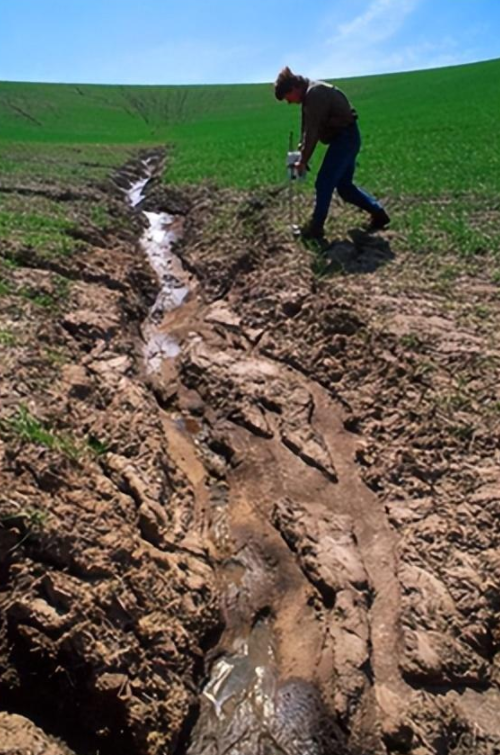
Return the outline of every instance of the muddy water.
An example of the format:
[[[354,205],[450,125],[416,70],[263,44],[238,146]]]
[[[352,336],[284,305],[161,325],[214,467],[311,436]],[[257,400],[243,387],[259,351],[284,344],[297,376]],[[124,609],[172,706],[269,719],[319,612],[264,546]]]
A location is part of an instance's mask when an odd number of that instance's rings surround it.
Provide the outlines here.
[[[225,494],[211,496],[208,535],[218,574],[222,611],[226,629],[214,653],[209,675],[201,691],[198,716],[187,751],[188,755],[284,755],[333,755],[344,752],[318,689],[311,680],[312,674],[300,673],[309,662],[307,658],[283,671],[279,648],[282,641],[276,628],[278,614],[285,615],[284,624],[304,615],[314,624],[313,610],[307,607],[309,592],[292,585],[300,594],[297,610],[292,606],[280,611],[278,595],[285,568],[274,552],[281,549],[283,562],[290,559],[290,552],[275,532],[267,535],[269,541],[267,549],[261,523],[250,513],[243,533],[238,524],[239,514],[232,518],[231,511],[238,510]],[[172,245],[177,237],[177,219],[165,213],[144,212],[148,225],[141,239],[141,245],[160,281],[160,291],[143,327],[144,356],[147,372],[159,372],[163,360],[178,356],[180,344],[161,328],[164,314],[182,306],[190,293],[180,260],[172,252]],[[143,167],[145,175],[128,189],[127,196],[134,207],[142,201],[147,184],[154,171],[155,165],[145,160]],[[324,639],[313,632],[309,645],[321,645]],[[270,364],[267,368],[272,377],[277,369]]]
[[[160,282],[160,287],[156,300],[149,313],[147,320],[143,323],[142,330],[144,344],[143,351],[147,373],[154,373],[159,371],[163,360],[177,356],[179,352],[179,345],[175,339],[161,331],[160,326],[164,314],[179,307],[188,295],[188,289],[181,279],[184,272],[180,261],[171,251],[172,245],[178,237],[175,218],[167,213],[143,212],[149,226],[142,236],[140,244]],[[144,191],[154,172],[154,162],[147,160],[142,162],[145,176],[133,184],[126,192],[131,206],[136,207],[144,198]]]
[[[210,679],[203,689],[200,715],[188,753],[250,752],[260,753],[259,742],[268,730],[276,712],[274,703],[277,677],[271,627],[267,621],[257,623],[246,640],[239,638],[235,640],[231,653],[227,653],[213,664]]]
[[[202,711],[188,752],[209,755],[228,753],[235,755],[321,755],[329,751],[333,754],[336,750],[326,750],[319,729],[322,725],[322,701],[316,689],[311,684],[299,679],[292,679],[279,684],[271,643],[271,631],[265,623],[256,625],[240,653],[220,659],[214,666],[211,679],[202,694],[212,705],[202,702]]]
[[[213,664],[210,677],[202,692],[201,713],[189,752],[200,753],[218,752],[223,741],[225,751],[232,750],[234,736],[240,743],[243,735],[241,728],[250,727],[244,748],[233,751],[260,753],[261,729],[268,730],[276,714],[275,696],[277,676],[271,625],[266,619],[250,627],[247,636],[236,637],[230,652],[223,655]],[[148,224],[140,243],[160,281],[160,288],[156,299],[142,328],[144,343],[143,351],[146,368],[149,373],[159,372],[163,359],[176,357],[181,349],[176,340],[159,329],[165,313],[181,306],[190,291],[179,279],[183,272],[181,263],[171,250],[172,245],[178,237],[175,227],[176,218],[166,213],[143,212]],[[229,525],[225,510],[218,510],[215,506],[211,535],[215,546],[225,553],[230,546]],[[131,206],[136,207],[145,197],[144,191],[153,174],[155,164],[147,159],[143,164],[145,176],[133,184],[126,192]],[[238,587],[244,567],[234,568],[229,561],[222,578],[225,585],[223,601],[227,606],[233,595],[238,593]],[[279,748],[265,750],[270,752],[283,752]]]

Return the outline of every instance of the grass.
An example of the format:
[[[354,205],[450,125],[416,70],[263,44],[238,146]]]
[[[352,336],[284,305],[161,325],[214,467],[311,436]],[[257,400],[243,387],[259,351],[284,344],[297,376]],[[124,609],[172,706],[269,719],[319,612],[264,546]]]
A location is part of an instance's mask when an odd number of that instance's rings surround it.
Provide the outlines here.
[[[159,87],[87,86],[0,83],[0,173],[6,186],[33,178],[72,185],[100,180],[126,158],[132,147],[168,143],[169,157],[165,178],[168,183],[187,184],[209,179],[220,185],[252,189],[277,185],[285,181],[284,159],[291,130],[299,138],[300,109],[275,101],[271,84],[214,86]],[[394,218],[393,227],[410,249],[424,254],[455,255],[462,270],[485,254],[498,261],[500,248],[500,133],[496,125],[500,106],[500,59],[463,66],[336,81],[357,107],[364,142],[357,173],[357,181],[386,202]],[[47,254],[65,255],[74,252],[74,240],[67,236],[69,220],[46,210],[32,209],[23,217],[3,198],[0,207],[0,234],[45,249]],[[106,228],[106,214],[95,209],[93,221],[97,227]],[[310,206],[313,178],[301,190]],[[491,279],[498,280],[500,263],[492,265]],[[314,155],[313,168],[319,167],[323,146]]]
[[[8,552],[11,553],[18,549],[23,543],[31,537],[41,533],[44,529],[49,518],[49,513],[38,508],[20,508],[18,504],[12,503],[11,505],[19,509],[15,513],[2,516],[0,516],[0,525],[8,529],[11,525],[18,526],[21,522],[24,533],[21,538]]]
[[[51,141],[52,133],[41,141],[35,135],[25,136],[26,141],[22,140],[22,129],[14,140],[8,139],[0,124],[0,171],[2,186],[9,187],[24,183],[41,182],[49,186],[58,185],[75,187],[106,179],[111,171],[119,167],[130,155],[131,145],[123,146],[112,144],[78,144],[78,134],[70,130],[66,136],[73,144],[59,143],[55,140]],[[0,100],[3,86],[0,82]],[[72,128],[68,123],[68,129]]]
[[[33,415],[32,415],[25,405],[21,405],[14,416],[4,421],[4,427],[16,436],[22,441],[31,443],[45,447],[51,450],[55,450],[60,452],[68,458],[74,461],[78,460],[82,454],[75,442],[68,438],[55,433],[45,424],[41,422]]]
[[[96,205],[91,208],[90,217],[92,222],[95,227],[101,230],[107,230],[110,224],[110,219],[108,214],[105,208],[100,205]]]
[[[0,261],[4,270],[8,267],[22,267],[27,256],[38,261],[41,266],[49,266],[53,263],[60,269],[67,259],[86,249],[85,235],[88,231],[107,232],[113,224],[102,192],[93,192],[94,201],[89,201],[89,188],[101,183],[130,157],[130,148],[93,145],[76,146],[8,143],[0,141]]]
[[[43,349],[43,355],[46,361],[51,365],[55,367],[60,367],[64,365],[69,363],[69,357],[62,349],[48,348]]]
[[[12,293],[12,288],[11,283],[7,279],[3,278],[0,277],[0,297],[4,296],[9,295]]]
[[[14,335],[10,330],[6,329],[0,329],[0,345],[5,346],[11,346],[15,345],[16,341],[16,337]]]
[[[85,455],[97,459],[109,452],[110,444],[91,433],[80,440],[75,440],[52,429],[47,422],[43,422],[33,415],[25,405],[20,404],[14,415],[0,421],[0,428],[5,436],[18,438],[22,442],[44,447],[53,451],[57,451],[71,461],[80,461]],[[56,362],[61,363],[59,359],[59,354]],[[0,343],[2,332],[0,330]]]
[[[291,130],[298,141],[299,109],[276,101],[270,84],[246,85],[164,87],[85,86],[0,83],[0,141],[59,145],[67,151],[95,144],[95,157],[87,153],[86,161],[102,165],[106,145],[173,143],[175,156],[169,170],[169,180],[176,183],[195,182],[209,178],[227,186],[251,187],[276,183],[284,180],[284,159]],[[471,65],[416,72],[348,79],[338,82],[358,108],[365,146],[361,159],[360,176],[379,194],[434,196],[442,191],[473,191],[483,194],[499,187],[500,139],[496,125],[500,102],[498,83],[500,60]],[[17,170],[15,159],[3,155],[0,164],[3,173]]]
[[[418,350],[421,346],[421,339],[417,333],[408,333],[401,336],[400,341],[401,345],[406,348],[412,350]]]
[[[47,423],[42,422],[30,412],[26,405],[20,405],[13,416],[0,422],[0,428],[22,441],[57,451],[73,461],[79,461],[86,452],[97,458],[107,453],[110,449],[109,444],[92,434],[87,435],[82,441],[76,441],[51,429]]]
[[[60,275],[54,274],[52,278],[50,291],[42,290],[27,284],[20,285],[16,285],[6,278],[0,278],[0,298],[6,296],[13,297],[17,297],[33,303],[34,305],[58,314],[62,305],[68,300],[72,284],[70,280]]]
[[[110,450],[109,445],[105,442],[93,435],[87,437],[86,443],[89,450],[96,458],[105,454]]]
[[[43,250],[43,256],[65,256],[70,254],[76,249],[76,241],[67,233],[74,229],[74,223],[62,216],[62,210],[58,203],[45,201],[42,208],[40,201],[30,202],[31,210],[27,212],[25,199],[11,196],[5,197],[0,196],[0,239],[8,239],[12,245]]]

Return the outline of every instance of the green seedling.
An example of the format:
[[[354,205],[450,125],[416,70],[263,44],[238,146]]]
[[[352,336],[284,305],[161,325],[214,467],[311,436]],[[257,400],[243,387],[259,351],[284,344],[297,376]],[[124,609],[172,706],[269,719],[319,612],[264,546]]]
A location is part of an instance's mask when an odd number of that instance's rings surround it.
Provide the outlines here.
[[[27,408],[21,405],[14,416],[3,423],[8,429],[23,441],[43,446],[47,448],[61,452],[64,455],[74,461],[78,459],[81,455],[81,451],[73,441],[66,437],[54,433],[44,424],[31,414]]]
[[[8,330],[4,329],[0,329],[0,344],[4,346],[12,346],[16,343],[16,339],[14,335]]]
[[[105,454],[109,451],[109,446],[107,443],[100,440],[96,437],[92,435],[87,437],[87,445],[91,452],[97,457],[101,456]]]
[[[48,512],[35,508],[20,509],[17,513],[0,517],[0,525],[9,528],[9,523],[15,523],[17,524],[21,522],[24,529],[24,533],[20,540],[15,545],[9,549],[9,553],[12,553],[16,550],[27,540],[31,537],[41,532],[44,528],[49,517]]]

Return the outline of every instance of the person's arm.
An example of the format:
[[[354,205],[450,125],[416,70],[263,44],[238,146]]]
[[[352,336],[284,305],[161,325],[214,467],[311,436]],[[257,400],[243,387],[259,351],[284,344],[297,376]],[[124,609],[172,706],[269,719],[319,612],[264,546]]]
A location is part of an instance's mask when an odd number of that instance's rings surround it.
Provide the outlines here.
[[[316,104],[311,97],[311,102],[308,102],[304,113],[302,138],[301,147],[301,162],[305,165],[307,165],[312,156],[319,139],[319,113]]]
[[[302,137],[300,146],[301,156],[300,162],[296,165],[299,175],[303,175],[308,168],[308,163],[312,156],[315,148],[319,140],[319,129],[324,108],[321,99],[316,92],[312,92],[308,95],[307,102],[303,105],[302,112]]]

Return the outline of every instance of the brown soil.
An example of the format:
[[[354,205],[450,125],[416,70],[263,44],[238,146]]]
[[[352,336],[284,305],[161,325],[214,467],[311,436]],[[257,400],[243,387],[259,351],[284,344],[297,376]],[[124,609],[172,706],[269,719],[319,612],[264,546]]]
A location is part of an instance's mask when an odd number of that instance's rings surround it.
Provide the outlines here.
[[[184,215],[184,236],[175,248],[192,280],[188,302],[165,316],[162,328],[180,342],[182,352],[148,377],[140,356],[140,326],[153,299],[154,278],[130,237],[117,231],[99,248],[90,244],[72,271],[75,282],[63,310],[41,321],[30,301],[1,297],[2,320],[22,329],[22,345],[9,347],[0,372],[2,411],[0,527],[2,624],[0,691],[5,712],[25,715],[50,735],[60,737],[79,755],[117,752],[144,755],[166,753],[323,755],[373,753],[488,755],[500,752],[498,523],[500,496],[498,461],[498,306],[496,289],[479,278],[459,280],[452,297],[417,276],[419,261],[392,253],[390,232],[371,238],[357,232],[329,249],[337,275],[319,278],[312,254],[279,228],[286,198],[279,191],[250,196],[204,188],[173,192],[153,182],[145,207]],[[50,449],[19,436],[14,419],[20,404],[83,452],[68,454],[61,442]],[[50,291],[55,272],[40,269],[35,262],[14,272],[20,282]],[[47,347],[64,355],[64,364],[46,363]],[[125,184],[141,171],[133,162],[119,179]],[[476,316],[478,303],[491,309],[488,321]],[[229,677],[216,676],[225,664],[234,667]],[[117,213],[131,214],[116,194]],[[88,438],[106,445],[92,453]]]

